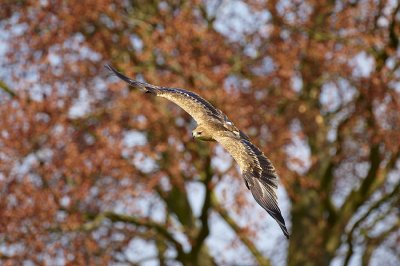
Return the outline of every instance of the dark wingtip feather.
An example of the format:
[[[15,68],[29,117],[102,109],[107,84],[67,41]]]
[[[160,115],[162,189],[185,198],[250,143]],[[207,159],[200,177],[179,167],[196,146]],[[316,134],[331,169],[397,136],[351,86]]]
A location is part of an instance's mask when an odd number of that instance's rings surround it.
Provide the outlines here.
[[[283,233],[286,237],[288,240],[289,238],[289,234],[285,224],[285,222],[282,215],[280,213],[279,217],[280,216],[279,220],[277,219],[279,225]]]
[[[254,172],[244,171],[243,174],[244,179],[249,183],[248,185],[255,199],[260,206],[264,208],[273,219],[277,222],[286,238],[289,239],[289,234],[285,224],[285,222],[278,205],[275,192],[273,187],[269,184],[257,178],[254,178]]]
[[[115,68],[108,64],[105,64],[104,67],[110,71],[116,76],[127,83],[131,86],[135,88],[141,89],[143,91],[155,94],[157,87],[153,85],[131,79],[115,69]]]
[[[279,211],[273,210],[268,210],[267,208],[267,211],[276,221],[280,227],[283,233],[288,240],[289,238],[289,234],[287,229],[285,223],[284,219],[279,209],[277,210]]]
[[[290,239],[290,236],[287,230],[286,226],[282,225],[284,226],[280,225],[281,229],[282,229],[283,233],[288,240]]]
[[[113,68],[110,66],[112,65],[106,64],[105,63],[104,67],[109,70],[112,71]]]
[[[287,239],[289,240],[290,238],[290,236],[287,232],[286,234],[284,233]]]
[[[108,64],[106,64],[103,66],[119,78],[124,81],[131,85],[133,85],[134,81],[129,78],[121,73],[122,72],[117,71],[115,68]]]

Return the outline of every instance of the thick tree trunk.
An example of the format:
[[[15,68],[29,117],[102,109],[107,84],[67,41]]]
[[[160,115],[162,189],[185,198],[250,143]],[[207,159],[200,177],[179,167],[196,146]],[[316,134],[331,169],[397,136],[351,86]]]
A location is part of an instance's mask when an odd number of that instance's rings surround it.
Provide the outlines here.
[[[326,230],[326,223],[321,210],[321,200],[315,191],[307,190],[309,191],[305,191],[300,201],[293,203],[292,214],[292,232],[289,246],[288,259],[288,265],[291,266],[299,265],[306,266],[314,266],[329,265],[334,256],[334,254],[329,253],[325,247],[325,242],[324,237]]]

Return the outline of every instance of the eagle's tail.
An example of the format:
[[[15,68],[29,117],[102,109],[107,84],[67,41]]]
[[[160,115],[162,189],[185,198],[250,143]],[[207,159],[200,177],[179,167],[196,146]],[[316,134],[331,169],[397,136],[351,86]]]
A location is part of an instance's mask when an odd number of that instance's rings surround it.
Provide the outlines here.
[[[149,93],[156,94],[159,89],[158,87],[147,83],[131,79],[115,69],[115,68],[108,64],[105,64],[104,66],[115,75],[119,78],[127,83],[131,86],[135,88],[137,88],[147,93]]]

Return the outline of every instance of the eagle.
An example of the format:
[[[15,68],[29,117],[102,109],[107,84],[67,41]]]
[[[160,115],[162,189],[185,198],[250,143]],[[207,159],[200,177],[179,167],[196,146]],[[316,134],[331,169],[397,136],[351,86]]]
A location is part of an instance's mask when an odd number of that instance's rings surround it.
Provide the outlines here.
[[[245,184],[251,192],[257,203],[267,211],[277,222],[286,238],[289,239],[289,234],[285,222],[278,205],[276,192],[278,184],[278,176],[276,171],[270,160],[266,157],[260,149],[251,143],[248,136],[236,127],[223,112],[195,93],[184,89],[157,86],[131,79],[118,71],[110,65],[106,64],[105,67],[118,77],[129,85],[146,93],[165,98],[175,103],[188,113],[197,122],[197,127],[193,130],[192,134],[195,139],[206,141],[217,141],[228,151],[240,167]]]

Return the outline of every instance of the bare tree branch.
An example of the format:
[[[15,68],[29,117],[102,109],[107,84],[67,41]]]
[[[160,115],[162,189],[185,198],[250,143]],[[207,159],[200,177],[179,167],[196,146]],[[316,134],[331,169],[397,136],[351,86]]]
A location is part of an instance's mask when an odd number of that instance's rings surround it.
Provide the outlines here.
[[[379,235],[375,237],[369,238],[367,238],[367,241],[363,256],[362,257],[362,266],[366,266],[370,265],[370,261],[373,253],[376,248],[384,241],[394,232],[399,230],[400,224],[400,219],[397,219],[397,222],[383,232]]]
[[[13,98],[17,96],[17,94],[8,86],[2,81],[0,79],[0,89],[1,89],[5,92],[10,96]]]
[[[271,265],[270,260],[262,255],[258,249],[252,241],[244,234],[242,230],[218,201],[218,200],[215,194],[214,194],[212,195],[211,196],[211,200],[214,207],[214,208],[217,212],[225,221],[237,235],[238,237],[241,241],[247,248],[254,257],[258,264],[259,265],[267,266]]]
[[[353,244],[354,234],[355,232],[366,219],[370,217],[371,213],[376,210],[381,206],[391,200],[400,192],[400,184],[399,182],[390,193],[386,194],[383,196],[372,205],[370,207],[353,225],[349,231],[347,235],[347,244],[348,248],[345,259],[344,264],[344,265],[348,265],[352,256],[354,251],[353,248]],[[389,208],[382,216],[381,214],[381,218],[385,218],[387,214],[391,211],[392,211],[392,208]],[[375,225],[378,220],[382,220],[378,217],[373,224]]]
[[[211,157],[208,155],[205,161],[205,165],[203,174],[204,176],[202,183],[204,184],[206,193],[205,196],[201,214],[200,216],[201,226],[200,230],[199,230],[194,244],[192,248],[192,257],[197,258],[203,245],[206,238],[210,234],[209,228],[208,219],[211,207],[211,195],[213,191],[211,187],[212,183],[211,182],[213,176],[213,172],[211,168]]]
[[[112,212],[105,212],[99,215],[109,219],[113,222],[124,222],[132,224],[154,230],[164,237],[167,241],[174,245],[178,253],[177,258],[181,260],[185,261],[186,254],[185,253],[182,246],[173,236],[167,229],[167,228],[164,224],[160,224],[150,220],[142,218],[138,218],[131,216],[119,214]]]

